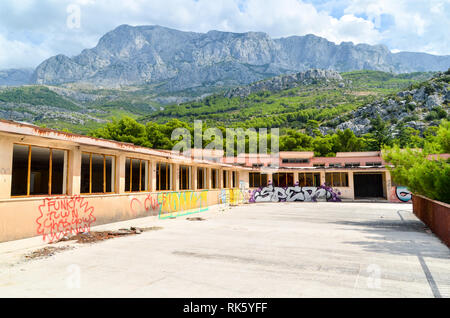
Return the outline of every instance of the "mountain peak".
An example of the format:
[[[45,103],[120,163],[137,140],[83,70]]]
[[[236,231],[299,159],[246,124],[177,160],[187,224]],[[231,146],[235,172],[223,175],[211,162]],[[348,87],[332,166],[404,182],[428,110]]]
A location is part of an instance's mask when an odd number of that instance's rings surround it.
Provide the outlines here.
[[[214,30],[205,33],[185,32],[158,25],[134,26],[123,24],[103,36],[95,48],[83,50],[79,55],[72,58],[60,55],[50,58],[37,67],[33,77],[36,83],[49,84],[57,84],[80,81],[105,86],[130,85],[148,83],[161,83],[169,90],[179,90],[218,83],[231,86],[245,84],[278,75],[300,72],[312,68],[328,69],[342,71],[369,69],[392,72],[402,72],[446,70],[450,64],[450,56],[442,57],[427,55],[393,54],[383,45],[354,44],[350,42],[343,42],[339,45],[312,34],[275,39],[262,32],[231,33]]]

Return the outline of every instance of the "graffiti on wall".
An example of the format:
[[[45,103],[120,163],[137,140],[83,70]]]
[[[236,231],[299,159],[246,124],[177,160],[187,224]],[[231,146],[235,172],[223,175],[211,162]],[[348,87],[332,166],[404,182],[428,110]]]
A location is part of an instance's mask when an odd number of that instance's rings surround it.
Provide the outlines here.
[[[207,189],[202,191],[189,191],[173,192],[151,193],[142,198],[134,197],[130,203],[130,208],[133,214],[136,215],[143,212],[148,213],[157,213],[159,218],[162,219],[171,218],[196,213],[203,212],[208,210],[208,193]]]
[[[292,187],[275,187],[270,184],[266,187],[255,189],[251,194],[249,202],[255,203],[258,202],[316,202],[321,199],[331,202],[339,202],[341,201],[340,197],[341,193],[325,185],[318,187],[300,187],[297,182],[296,185]]]
[[[238,205],[244,203],[244,194],[242,190],[243,189],[238,188],[236,189],[222,189],[219,194],[219,204],[221,204],[225,206],[233,206]]]
[[[402,202],[410,202],[412,198],[412,194],[411,193],[406,187],[402,186],[398,186],[396,187],[395,188],[395,193],[397,198]]]
[[[88,201],[78,195],[71,196],[73,197],[55,198],[48,198],[44,199],[42,204],[38,208],[40,216],[35,220],[38,226],[37,233],[42,236],[44,241],[54,242],[69,234],[75,235],[79,233],[89,232],[92,223],[96,221],[94,214],[94,207],[90,206]]]
[[[139,212],[144,211],[147,213],[151,214],[153,212],[159,212],[161,207],[157,194],[153,194],[151,193],[142,198],[133,197],[130,203],[130,208],[133,215],[136,216]]]

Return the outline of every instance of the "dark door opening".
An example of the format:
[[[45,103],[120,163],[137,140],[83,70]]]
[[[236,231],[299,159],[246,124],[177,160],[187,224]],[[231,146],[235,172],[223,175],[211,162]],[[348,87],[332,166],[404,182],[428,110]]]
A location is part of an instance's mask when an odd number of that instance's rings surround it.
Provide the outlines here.
[[[383,191],[383,181],[382,174],[354,174],[354,190],[355,198],[384,198]]]

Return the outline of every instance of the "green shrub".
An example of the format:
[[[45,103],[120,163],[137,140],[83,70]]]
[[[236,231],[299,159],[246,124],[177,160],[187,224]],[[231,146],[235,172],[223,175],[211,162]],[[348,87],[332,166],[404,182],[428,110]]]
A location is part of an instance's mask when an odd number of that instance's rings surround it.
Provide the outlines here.
[[[398,146],[384,148],[383,159],[395,167],[389,169],[395,182],[406,186],[414,193],[423,195],[431,199],[440,201],[450,203],[450,165],[448,161],[438,156],[429,157],[430,154],[445,153],[450,151],[450,123],[444,120],[437,132],[436,136],[432,136],[426,141],[423,149],[402,149]]]

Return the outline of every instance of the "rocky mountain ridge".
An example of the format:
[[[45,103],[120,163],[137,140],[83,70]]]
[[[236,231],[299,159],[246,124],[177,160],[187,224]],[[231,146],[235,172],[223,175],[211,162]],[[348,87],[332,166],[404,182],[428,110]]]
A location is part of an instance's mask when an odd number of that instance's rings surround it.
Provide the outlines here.
[[[340,85],[344,85],[342,76],[337,71],[327,70],[313,69],[305,72],[301,72],[294,74],[277,76],[269,79],[256,82],[246,86],[237,87],[226,92],[224,96],[228,98],[239,97],[243,98],[253,93],[264,91],[276,92],[304,85],[312,84],[318,81],[326,81],[324,82],[335,81],[340,82]]]
[[[438,74],[430,80],[415,86],[409,90],[404,90],[399,92],[394,96],[375,101],[359,108],[349,114],[339,116],[328,125],[322,125],[320,129],[322,133],[329,133],[338,130],[350,129],[357,135],[362,135],[369,132],[371,128],[371,120],[375,118],[379,115],[383,121],[390,123],[390,129],[393,134],[400,124],[423,132],[429,126],[438,126],[441,119],[450,119],[450,71]]]
[[[33,75],[32,82],[38,84],[57,84],[79,82],[87,82],[100,86],[113,87],[123,85],[158,83],[161,89],[171,92],[195,87],[244,85],[273,76],[298,72],[313,68],[329,70],[342,71],[367,69],[398,73],[418,71],[429,71],[446,70],[450,65],[450,56],[434,56],[429,54],[404,52],[392,53],[383,45],[354,44],[350,42],[344,42],[338,45],[323,38],[311,35],[272,39],[267,34],[258,32],[237,33],[213,31],[205,33],[184,32],[159,26],[136,26],[122,25],[102,37],[95,48],[83,50],[80,54],[72,58],[62,55],[51,57],[38,66]]]

